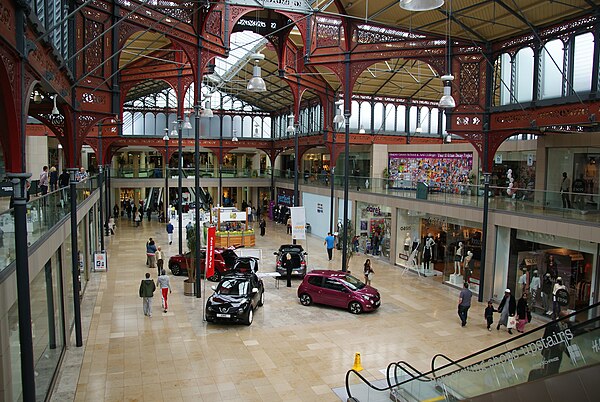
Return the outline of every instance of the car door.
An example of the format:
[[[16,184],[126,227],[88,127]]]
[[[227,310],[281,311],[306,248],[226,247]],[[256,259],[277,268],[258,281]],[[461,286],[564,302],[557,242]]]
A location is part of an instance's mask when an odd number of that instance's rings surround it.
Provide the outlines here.
[[[306,291],[311,297],[315,303],[322,303],[323,279],[323,277],[318,275],[310,275],[307,280]]]
[[[323,304],[339,307],[346,307],[348,303],[349,292],[343,284],[334,278],[325,278],[323,285],[322,297],[323,299]]]
[[[260,290],[260,285],[258,281],[258,279],[256,275],[251,275],[249,281],[249,290],[251,299],[251,303],[254,309],[255,308],[257,307],[260,296],[261,291]],[[252,293],[252,290],[256,288],[257,289],[259,290],[255,293]]]

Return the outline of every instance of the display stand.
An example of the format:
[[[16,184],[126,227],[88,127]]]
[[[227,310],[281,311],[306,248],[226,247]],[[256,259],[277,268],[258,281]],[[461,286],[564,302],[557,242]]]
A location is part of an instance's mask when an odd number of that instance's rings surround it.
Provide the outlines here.
[[[463,286],[464,282],[464,279],[462,275],[458,274],[451,274],[448,282],[453,285],[462,286]]]
[[[255,246],[255,235],[254,230],[248,228],[248,211],[238,211],[233,208],[225,208],[221,207],[217,209],[217,229],[215,241],[215,245],[219,247],[225,247],[238,246],[251,247]],[[226,230],[222,230],[221,225],[229,222],[235,222],[243,225],[243,230],[236,230],[230,231]]]

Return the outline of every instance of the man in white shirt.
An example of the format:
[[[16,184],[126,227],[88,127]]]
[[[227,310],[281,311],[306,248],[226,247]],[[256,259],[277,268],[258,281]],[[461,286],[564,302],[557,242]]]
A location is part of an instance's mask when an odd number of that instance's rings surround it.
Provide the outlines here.
[[[39,180],[39,185],[41,192],[42,196],[47,194],[48,192],[49,179],[48,176],[48,166],[43,166],[43,169],[40,175]]]

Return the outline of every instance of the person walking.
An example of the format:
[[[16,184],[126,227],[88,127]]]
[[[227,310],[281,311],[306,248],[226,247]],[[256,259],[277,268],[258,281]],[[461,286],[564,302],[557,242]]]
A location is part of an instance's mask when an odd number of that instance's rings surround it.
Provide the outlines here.
[[[58,172],[55,166],[52,166],[49,171],[49,179],[50,191],[56,191],[58,186],[58,179],[59,177]]]
[[[464,286],[459,295],[458,304],[458,314],[461,320],[461,325],[462,327],[466,326],[467,321],[467,317],[468,311],[471,305],[472,293],[469,288],[469,284],[465,281]]]
[[[166,271],[163,269],[157,279],[158,285],[160,289],[161,293],[161,303],[164,313],[167,313],[168,305],[168,293],[172,292],[170,285],[170,279],[168,275],[166,275]]]
[[[571,184],[570,180],[567,175],[567,172],[563,172],[562,175],[563,178],[560,186],[560,190],[562,201],[563,208],[571,208],[570,193],[570,184]]]
[[[527,302],[527,292],[523,292],[517,303],[516,311],[517,315],[517,323],[516,328],[519,333],[523,333],[526,325],[528,321],[528,310],[529,310]]]
[[[42,171],[40,174],[39,179],[39,185],[41,192],[42,197],[48,193],[49,182],[48,173],[48,166],[43,166]]]
[[[260,236],[265,236],[266,224],[266,222],[264,218],[262,218],[261,217],[259,226],[260,228]]]
[[[374,271],[371,265],[371,263],[370,259],[366,259],[363,269],[364,273],[364,281],[366,285],[371,285],[371,280],[374,273]]]
[[[143,311],[145,316],[152,317],[152,304],[153,294],[156,289],[155,283],[150,277],[150,273],[145,273],[145,279],[141,280],[139,291],[139,295],[143,300]]]
[[[288,217],[286,225],[286,233],[288,234],[292,234],[292,221],[291,217],[292,216]]]
[[[512,330],[508,326],[508,318],[514,316],[516,311],[516,301],[514,297],[511,293],[510,289],[506,289],[504,296],[497,310],[501,314],[499,322],[497,326],[497,330],[499,330],[501,325],[508,328],[508,333],[512,335]]]
[[[147,256],[148,264],[147,264],[149,268],[156,268],[156,256],[155,254],[157,250],[157,248],[154,241],[150,240],[147,244],[146,251]]]
[[[138,227],[140,226],[141,218],[141,213],[138,211],[136,211],[134,216],[135,226]]]
[[[166,230],[168,238],[168,244],[171,245],[173,240],[173,234],[174,228],[173,224],[169,221],[166,226]]]
[[[325,238],[324,245],[326,245],[328,256],[329,261],[331,261],[333,256],[333,251],[335,240],[334,236],[332,236],[331,232],[328,232],[328,234]]]
[[[492,300],[489,300],[486,308],[484,312],[484,318],[486,319],[488,331],[492,331],[491,326],[493,323],[493,313],[497,310],[493,307]]]
[[[287,253],[285,257],[284,266],[286,270],[287,287],[291,287],[291,280],[292,276],[293,262],[292,257],[290,253]]]
[[[146,257],[147,255],[146,261],[146,265],[149,266],[150,262],[150,260],[148,254],[147,254],[150,243],[151,242],[153,241],[153,238],[149,238],[149,239],[146,243],[145,248],[146,246]]]
[[[161,275],[162,271],[163,273],[164,258],[164,254],[161,250],[161,246],[157,246],[157,249],[155,253],[156,263],[157,263],[158,275]]]

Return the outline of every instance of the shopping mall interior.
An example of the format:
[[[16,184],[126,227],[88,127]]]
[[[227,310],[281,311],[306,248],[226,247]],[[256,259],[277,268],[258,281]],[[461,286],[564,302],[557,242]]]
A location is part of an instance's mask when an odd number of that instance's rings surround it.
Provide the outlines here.
[[[0,401],[212,401],[557,400],[595,400],[600,357],[598,294],[600,287],[600,127],[600,0],[546,1],[422,0],[320,1],[124,1],[2,0],[0,39]],[[170,283],[167,308],[158,289],[151,299],[141,298],[145,275],[157,284],[156,245]],[[234,279],[245,283],[244,300],[224,297]],[[287,253],[300,261],[289,287],[285,278]],[[467,322],[456,314],[467,292],[473,295]],[[495,310],[492,324],[485,323],[488,301]],[[255,272],[236,272],[249,260]],[[365,261],[370,260],[373,272],[365,276]]]

